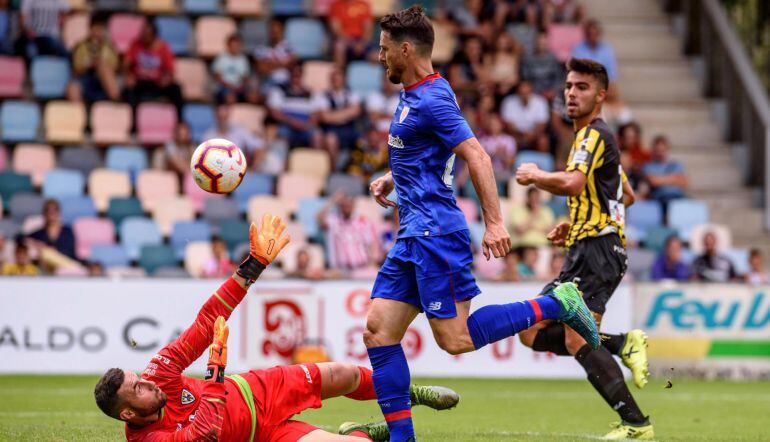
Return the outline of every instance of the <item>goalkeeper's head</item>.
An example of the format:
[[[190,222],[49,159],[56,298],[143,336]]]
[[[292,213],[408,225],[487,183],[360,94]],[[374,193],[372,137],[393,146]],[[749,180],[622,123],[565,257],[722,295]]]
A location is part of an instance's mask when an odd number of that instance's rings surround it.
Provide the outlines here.
[[[166,403],[167,396],[154,382],[143,379],[135,373],[117,368],[110,368],[98,382],[94,390],[94,394],[97,406],[107,415],[119,420],[139,425],[149,423],[157,419],[161,409]]]

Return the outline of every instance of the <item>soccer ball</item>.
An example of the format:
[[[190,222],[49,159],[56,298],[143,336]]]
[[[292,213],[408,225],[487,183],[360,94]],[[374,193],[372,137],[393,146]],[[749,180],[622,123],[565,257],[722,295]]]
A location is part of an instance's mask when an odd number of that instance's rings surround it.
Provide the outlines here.
[[[224,139],[210,139],[200,144],[193,153],[190,166],[194,180],[199,187],[207,192],[223,194],[232,192],[242,182],[247,166],[243,152],[233,143]]]

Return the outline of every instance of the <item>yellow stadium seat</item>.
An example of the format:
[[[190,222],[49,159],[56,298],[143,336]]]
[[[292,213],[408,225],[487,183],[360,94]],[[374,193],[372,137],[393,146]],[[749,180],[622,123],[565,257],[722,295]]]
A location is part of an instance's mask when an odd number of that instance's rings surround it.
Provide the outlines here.
[[[23,143],[17,145],[13,152],[12,163],[12,167],[16,172],[30,175],[34,186],[38,187],[42,185],[45,173],[56,167],[56,159],[54,150],[50,145],[40,144],[31,144]]]
[[[186,100],[203,101],[208,98],[208,87],[209,81],[208,72],[205,64],[202,60],[193,58],[178,58],[175,62],[175,80],[179,83],[183,96]]]
[[[438,22],[433,22],[435,38],[435,43],[432,55],[432,60],[439,64],[444,64],[449,62],[453,58],[457,44],[457,40],[452,28],[449,24]]]
[[[331,89],[331,72],[335,69],[335,65],[333,62],[323,61],[308,61],[303,64],[302,81],[303,86],[313,93],[325,92]]]
[[[161,201],[176,197],[179,193],[179,178],[174,172],[148,169],[140,172],[137,179],[136,188],[136,194],[141,203],[144,210],[148,212],[153,212],[157,204]]]
[[[262,12],[262,0],[226,0],[226,10],[229,14],[237,16],[259,16]]]
[[[196,31],[195,36],[197,52],[199,56],[210,58],[214,57],[226,50],[226,39],[231,35],[237,32],[235,21],[232,18],[219,16],[204,16],[199,18],[196,24]]]
[[[187,196],[175,196],[159,200],[152,211],[153,218],[164,236],[169,236],[173,230],[174,223],[181,221],[192,221],[195,217],[195,213],[192,202]]]
[[[295,174],[308,176],[317,178],[324,181],[326,180],[330,172],[330,160],[327,152],[322,150],[309,148],[296,148],[290,151],[288,162],[288,171]]]
[[[95,103],[92,107],[90,117],[92,134],[92,138],[95,143],[104,145],[109,144],[114,144],[129,143],[131,139],[130,133],[132,125],[132,109],[128,104],[103,101]]]
[[[291,208],[296,208],[300,199],[304,198],[321,196],[320,195],[324,187],[324,180],[311,176],[295,173],[285,173],[278,177],[276,189],[277,196],[288,203]]]
[[[263,134],[264,130],[264,121],[267,113],[265,108],[251,104],[239,103],[231,106],[229,119],[231,124],[235,124],[240,125],[256,134]]]
[[[144,13],[154,14],[163,13],[168,13],[175,12],[176,8],[174,0],[138,0],[138,10]]]
[[[372,13],[374,17],[382,17],[390,13],[394,12],[396,4],[396,0],[370,0],[370,4],[372,9]]]
[[[94,201],[96,208],[101,212],[105,212],[109,204],[109,200],[114,197],[130,197],[132,188],[129,176],[126,172],[101,168],[93,170],[89,176],[88,181],[89,194]]]
[[[76,11],[84,11],[88,9],[88,7],[87,0],[68,0],[68,4],[69,4],[71,10]]]
[[[86,121],[86,116],[84,104],[79,102],[57,101],[51,101],[46,105],[44,113],[44,119],[46,140],[54,144],[69,144],[82,143],[84,140],[84,132]]]

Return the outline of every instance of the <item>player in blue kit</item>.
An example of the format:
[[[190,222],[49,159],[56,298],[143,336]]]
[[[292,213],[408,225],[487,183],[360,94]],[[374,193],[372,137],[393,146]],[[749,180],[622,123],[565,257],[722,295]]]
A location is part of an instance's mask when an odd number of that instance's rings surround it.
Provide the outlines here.
[[[386,16],[381,20],[380,59],[392,83],[405,85],[391,124],[388,145],[391,172],[371,183],[370,190],[379,204],[398,208],[400,227],[397,240],[376,278],[364,337],[373,371],[373,378],[379,404],[389,428],[391,441],[415,440],[409,401],[410,373],[400,341],[418,313],[425,311],[439,347],[452,354],[465,353],[510,336],[543,320],[554,319],[569,325],[596,348],[599,344],[597,327],[576,286],[569,282],[556,287],[544,296],[524,302],[485,306],[470,314],[471,299],[481,293],[470,270],[473,259],[468,228],[463,213],[457,206],[452,189],[455,158],[459,155],[468,165],[471,178],[480,200],[486,228],[483,240],[483,253],[487,259],[505,257],[512,244],[504,227],[491,161],[464,119],[449,83],[433,70],[431,59],[434,36],[432,25],[419,5]],[[399,204],[386,198],[395,187]]]

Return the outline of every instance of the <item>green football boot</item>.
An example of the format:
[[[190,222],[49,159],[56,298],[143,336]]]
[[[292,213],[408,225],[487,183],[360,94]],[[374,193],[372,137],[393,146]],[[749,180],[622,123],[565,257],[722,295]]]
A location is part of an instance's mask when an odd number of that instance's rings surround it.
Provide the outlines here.
[[[561,305],[561,310],[558,320],[570,327],[583,337],[588,344],[594,349],[598,349],[600,344],[600,339],[597,325],[591,312],[588,308],[583,299],[582,294],[575,283],[567,282],[558,285],[547,295],[557,300]]]
[[[356,430],[364,433],[374,441],[389,441],[389,432],[388,427],[385,421],[380,422],[372,423],[366,423],[346,422],[340,425],[338,430],[338,434],[343,435],[348,435]]]
[[[410,388],[410,398],[412,406],[423,405],[436,410],[444,410],[454,408],[458,403],[460,398],[458,393],[448,388],[440,386],[424,386],[412,385]]]

